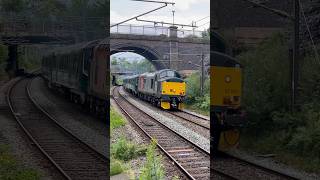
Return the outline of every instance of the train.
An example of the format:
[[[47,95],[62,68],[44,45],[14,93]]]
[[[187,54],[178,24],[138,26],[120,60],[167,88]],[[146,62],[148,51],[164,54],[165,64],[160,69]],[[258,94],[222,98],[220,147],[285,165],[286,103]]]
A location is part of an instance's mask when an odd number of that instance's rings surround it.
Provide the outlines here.
[[[123,79],[123,86],[125,90],[142,99],[148,101],[157,106],[167,110],[183,110],[183,102],[185,98],[186,94],[186,82],[182,79],[180,74],[174,70],[170,69],[163,69],[158,71],[150,73],[145,73],[138,75],[128,76]]]
[[[217,52],[211,52],[210,67],[210,75],[211,79],[210,84],[210,94],[211,98],[210,107],[210,114],[211,120],[210,125],[211,141],[211,151],[213,154],[213,156],[217,155],[221,152],[227,151],[236,147],[238,144],[240,137],[240,130],[245,124],[245,111],[241,107],[242,83],[242,72],[243,66],[235,59],[225,54]]]
[[[41,74],[50,88],[63,92],[71,101],[82,105],[83,108],[100,117],[105,119],[109,112],[109,97],[107,93],[109,88],[109,75],[110,71],[109,58],[110,60],[109,51],[109,41],[105,39],[103,40],[97,40],[85,43],[81,43],[51,50],[43,56],[41,63]]]

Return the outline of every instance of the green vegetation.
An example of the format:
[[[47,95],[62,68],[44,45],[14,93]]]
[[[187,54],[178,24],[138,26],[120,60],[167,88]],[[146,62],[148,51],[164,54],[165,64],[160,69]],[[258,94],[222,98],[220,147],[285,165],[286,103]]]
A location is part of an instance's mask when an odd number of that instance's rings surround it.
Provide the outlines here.
[[[128,161],[135,158],[140,156],[144,154],[146,150],[146,148],[137,145],[132,142],[128,141],[123,137],[120,137],[111,147],[111,153],[114,158],[124,161]]]
[[[29,168],[23,167],[16,161],[13,155],[9,153],[10,149],[6,146],[0,145],[0,179],[3,180],[35,180],[40,179],[41,176],[40,175],[37,171],[34,170]]]
[[[118,159],[111,158],[110,167],[110,176],[116,175],[121,173],[125,170],[124,165],[121,161],[117,160]]]
[[[130,169],[129,165],[126,165],[127,162],[138,157],[143,155],[146,151],[146,148],[142,146],[137,145],[132,142],[128,141],[125,137],[121,136],[119,137],[121,138],[117,138],[115,142],[112,142],[111,147],[111,159],[110,170],[110,174],[113,175],[119,174],[125,171],[130,174]],[[117,113],[115,109],[111,107],[110,112],[110,124],[111,130],[118,128],[119,128],[125,125],[127,121],[118,113]]]
[[[204,86],[204,95],[201,95],[200,86],[200,76],[198,72],[192,74],[187,78],[185,80],[187,83],[187,97],[185,101],[186,107],[191,110],[195,110],[197,112],[205,115],[209,115],[210,109],[210,80],[207,76],[206,78]]]
[[[28,13],[34,15],[34,17],[45,18],[49,17],[51,18],[57,16],[71,16],[76,17],[74,16],[91,17],[108,17],[109,13],[105,10],[109,8],[109,0],[69,0],[70,3],[58,0],[35,1],[33,0],[0,0],[0,7],[3,12],[9,13],[14,13],[22,15]]]
[[[145,179],[150,180],[160,180],[164,179],[164,168],[162,164],[162,157],[157,155],[156,154],[156,140],[152,139],[150,145],[147,147],[139,145],[134,144],[133,142],[129,141],[124,137],[120,136],[115,142],[111,144],[111,157],[110,172],[111,176],[114,175],[119,174],[125,171],[131,178],[136,179],[133,172],[128,164],[129,161],[146,154],[147,160],[144,166],[141,170],[141,174],[139,178],[145,180]],[[112,107],[111,110],[110,123],[112,128],[118,128],[122,126],[125,121]],[[179,179],[177,176],[173,179]]]
[[[23,21],[27,28],[43,28],[51,30],[50,28],[55,28],[59,27],[59,30],[67,30],[62,33],[71,31],[77,42],[87,41],[102,38],[105,36],[106,32],[105,26],[106,18],[109,18],[109,13],[105,10],[109,8],[109,0],[71,0],[67,1],[55,0],[38,1],[32,0],[0,0],[0,10],[2,14],[0,21],[6,21],[9,17],[11,19],[16,17],[18,21]]]
[[[164,168],[161,161],[162,161],[162,159],[161,155],[156,155],[156,150],[155,152],[157,145],[155,144],[157,144],[155,139],[152,139],[147,151],[146,156],[147,154],[147,161],[141,171],[140,180],[163,180],[164,178]]]
[[[126,124],[126,120],[124,119],[123,118],[121,115],[116,112],[116,111],[112,106],[110,109],[110,126],[111,130],[117,128],[118,128],[125,125]]]
[[[301,58],[301,69],[298,98],[298,108],[293,112],[290,111],[290,77],[288,51],[288,42],[286,37],[282,34],[277,34],[270,39],[264,42],[257,48],[241,54],[238,58],[244,66],[244,77],[243,104],[248,114],[248,123],[243,132],[241,147],[250,151],[254,150],[260,153],[272,153],[277,154],[277,159],[309,171],[319,172],[320,162],[320,116],[319,107],[320,93],[319,89],[320,85],[319,64],[314,64],[313,54],[306,52],[306,56]]]
[[[129,61],[125,59],[127,58],[117,58],[113,57],[111,61],[111,66],[115,66],[110,68],[117,68],[117,70],[122,71],[129,71],[134,72],[138,74],[141,74],[147,72],[151,72],[155,71],[155,69],[151,62],[145,59],[140,61]]]
[[[23,55],[19,57],[19,68],[25,69],[27,71],[31,71],[37,69],[39,69],[41,66],[41,57],[40,52],[41,50],[35,47],[22,47],[17,51],[22,52],[23,52]]]

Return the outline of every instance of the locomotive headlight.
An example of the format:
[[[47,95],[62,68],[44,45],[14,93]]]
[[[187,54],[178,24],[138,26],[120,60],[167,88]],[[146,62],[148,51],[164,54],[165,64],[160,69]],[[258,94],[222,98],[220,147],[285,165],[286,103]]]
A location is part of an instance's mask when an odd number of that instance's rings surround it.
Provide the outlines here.
[[[226,83],[230,83],[231,81],[231,77],[228,75],[225,76],[225,81]]]

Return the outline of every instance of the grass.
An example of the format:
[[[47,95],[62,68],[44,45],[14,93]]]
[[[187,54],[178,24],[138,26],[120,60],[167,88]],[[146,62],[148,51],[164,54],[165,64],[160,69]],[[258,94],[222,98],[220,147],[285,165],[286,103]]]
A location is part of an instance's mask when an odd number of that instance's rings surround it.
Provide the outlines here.
[[[116,175],[122,173],[124,170],[125,169],[123,163],[120,161],[116,159],[112,158],[111,157],[110,168],[110,176]]]
[[[202,115],[209,116],[210,116],[210,111],[207,111],[199,109],[199,107],[195,105],[184,104],[185,109],[195,112]]]
[[[144,166],[141,171],[140,180],[146,180],[144,179],[153,180],[160,180],[164,179],[164,168],[162,162],[162,156],[156,154],[156,140],[154,139],[152,139],[150,144],[146,153],[147,159],[147,160]]]
[[[126,120],[117,112],[116,111],[112,106],[110,109],[110,126],[111,130],[117,128],[118,128],[125,125],[126,124]]]
[[[253,152],[261,154],[275,154],[275,160],[276,160],[282,163],[287,164],[295,168],[303,170],[307,172],[314,173],[320,173],[319,165],[320,165],[319,159],[317,158],[308,157],[304,156],[300,156],[289,151],[284,147],[280,141],[277,141],[276,134],[265,137],[256,137],[243,135],[241,138],[240,143],[240,149],[242,149],[249,152]],[[274,145],[278,143],[278,146]]]
[[[111,145],[111,153],[114,158],[124,161],[128,161],[142,155],[146,152],[146,148],[142,146],[139,146],[132,142],[128,141],[123,137],[120,137],[118,141],[115,143]]]
[[[130,167],[128,164],[129,161],[145,154],[146,150],[146,147],[140,146],[132,142],[127,140],[123,135],[120,135],[120,138],[117,138],[116,141],[111,144],[111,157],[110,170],[110,174],[111,176],[119,174],[126,172],[130,177],[134,177],[134,172],[133,174]],[[110,124],[111,130],[119,128],[125,125],[127,122],[115,109],[111,107],[110,112]]]
[[[9,147],[5,145],[0,145],[0,179],[3,180],[35,180],[40,179],[41,176],[40,173],[35,170],[21,166],[11,153],[9,153]]]

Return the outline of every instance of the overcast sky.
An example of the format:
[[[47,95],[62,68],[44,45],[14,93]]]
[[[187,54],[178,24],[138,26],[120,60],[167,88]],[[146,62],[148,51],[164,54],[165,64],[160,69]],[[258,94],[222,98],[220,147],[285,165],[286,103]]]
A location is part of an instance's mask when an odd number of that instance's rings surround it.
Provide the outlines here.
[[[191,24],[192,21],[196,21],[201,19],[207,17],[207,18],[201,21],[197,22],[197,26],[198,25],[206,24],[202,26],[197,30],[202,30],[209,27],[210,15],[210,0],[167,0],[169,2],[175,2],[175,6],[169,5],[164,8],[141,17],[141,19],[168,22],[172,23],[172,10],[175,10],[175,23],[184,24]],[[144,2],[140,2],[128,0],[111,0],[110,2],[111,6],[110,11],[110,18],[111,24],[114,23],[120,22],[127,19],[161,6],[163,4]],[[140,24],[142,23],[135,20],[127,22],[130,24]],[[154,25],[151,23],[143,23],[146,25]],[[159,0],[164,2],[165,0]]]
[[[172,10],[176,11],[175,12],[175,23],[184,24],[190,24],[191,26],[192,21],[197,21],[197,26],[201,26],[197,30],[201,31],[205,29],[209,28],[210,18],[210,0],[158,0],[163,1],[173,2],[176,4],[174,6],[170,5],[164,8],[141,17],[139,19],[168,22],[172,23]],[[140,2],[128,0],[110,0],[110,20],[111,24],[117,23],[161,6],[163,5],[158,3]],[[143,57],[137,54],[129,53],[120,53],[113,55],[116,57],[133,57],[129,60],[141,59]],[[135,20],[131,20],[125,24],[131,24],[148,25],[153,26],[152,23],[139,22]],[[204,20],[198,21],[200,19]]]

